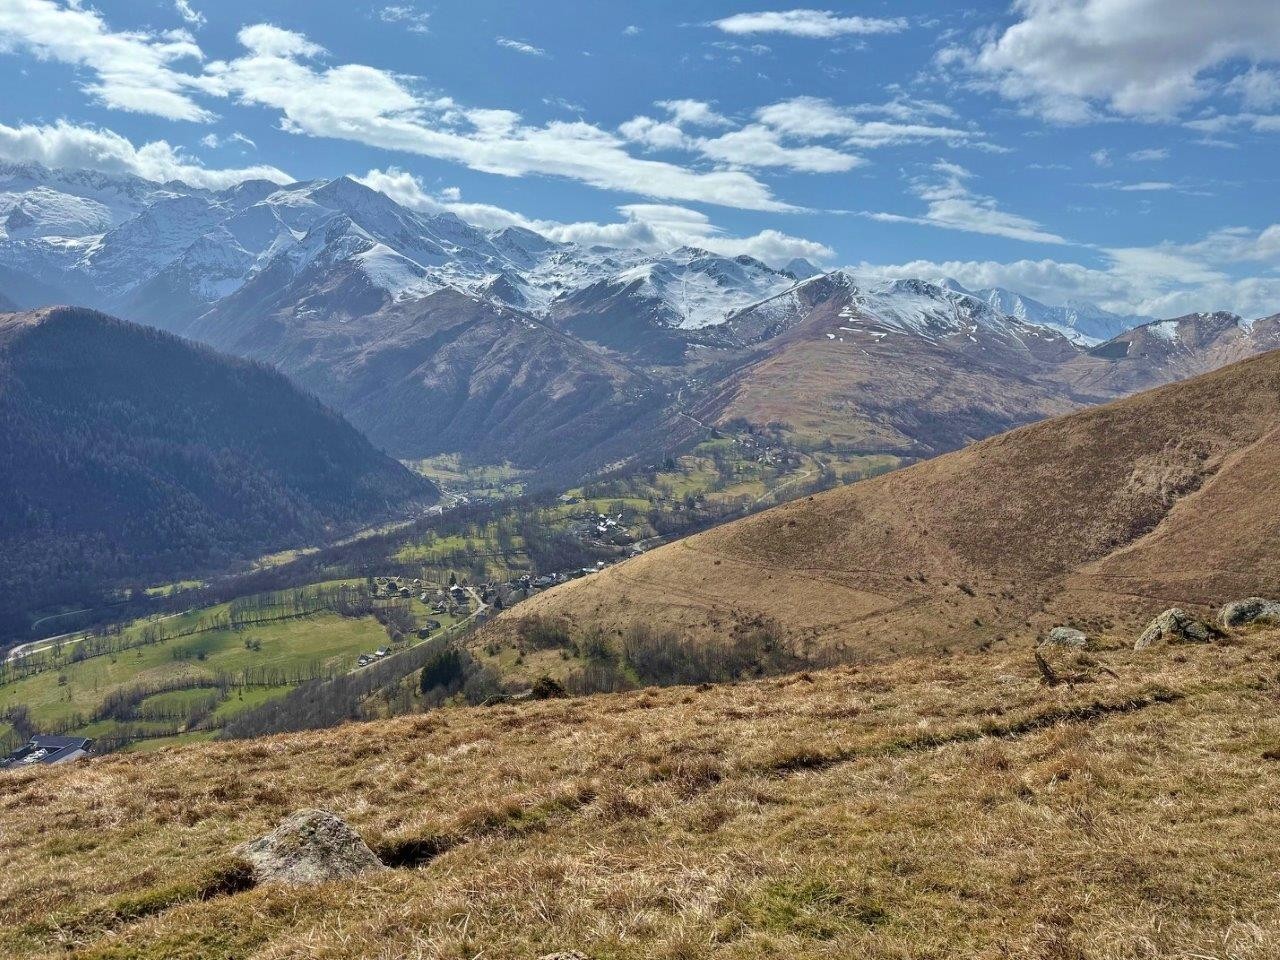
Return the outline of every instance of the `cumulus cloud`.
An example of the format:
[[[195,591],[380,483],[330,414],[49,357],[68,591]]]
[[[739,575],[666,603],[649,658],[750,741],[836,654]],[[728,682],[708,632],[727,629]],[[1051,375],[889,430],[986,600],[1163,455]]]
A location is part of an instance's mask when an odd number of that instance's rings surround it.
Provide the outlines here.
[[[1046,230],[1034,220],[1002,210],[994,198],[974,192],[967,183],[974,175],[964,167],[945,161],[940,161],[932,165],[927,175],[914,178],[909,182],[914,193],[928,205],[925,213],[917,215],[907,215],[889,212],[863,211],[861,215],[876,221],[919,224],[951,230],[995,236],[1035,243],[1068,244],[1068,240]]]
[[[1217,4],[1196,0],[1016,0],[1019,21],[971,52],[951,47],[941,55],[942,64],[964,63],[1002,94],[1049,120],[1068,123],[1092,120],[1104,112],[1149,119],[1172,117],[1213,92],[1216,82],[1209,76],[1213,69],[1238,60],[1262,62],[1280,59],[1280,5],[1271,0],[1237,0]]]
[[[265,179],[280,183],[292,182],[293,178],[275,166],[259,165],[239,168],[211,169],[161,139],[136,146],[128,139],[113,131],[101,128],[75,125],[61,121],[51,125],[24,125],[13,127],[0,124],[0,157],[13,161],[35,161],[51,167],[86,168],[114,174],[131,174],[157,182],[179,180],[195,187],[222,189],[248,179]]]
[[[703,127],[729,126],[729,121],[721,115],[708,102],[692,99],[658,100],[656,105],[668,111],[676,124]]]
[[[625,204],[616,208],[622,219],[609,223],[589,221],[569,222],[531,218],[497,206],[464,202],[456,189],[432,193],[412,173],[394,168],[370,171],[358,180],[412,209],[430,213],[448,212],[485,229],[499,229],[514,225],[533,230],[557,241],[659,252],[690,244],[727,256],[745,254],[778,266],[798,257],[829,263],[835,253],[824,244],[770,229],[748,236],[732,236],[715,225],[705,213],[675,204]]]
[[[237,58],[206,62],[192,35],[179,30],[163,34],[112,31],[97,11],[47,0],[8,0],[0,5],[0,50],[21,50],[43,58],[84,67],[94,76],[85,89],[107,106],[174,119],[209,121],[215,116],[192,98],[200,94],[279,111],[282,130],[301,135],[349,140],[382,149],[452,161],[486,173],[515,177],[539,174],[573,179],[599,188],[667,200],[706,202],[745,209],[783,211],[795,208],[775,198],[767,185],[743,170],[701,170],[634,156],[620,136],[583,121],[531,125],[511,111],[462,106],[448,98],[423,92],[421,80],[362,64],[321,62],[325,49],[304,35],[269,24],[249,24],[237,34],[245,53]]]
[[[283,129],[303,135],[351,140],[380,148],[458,162],[478,171],[513,177],[541,174],[570,178],[601,188],[672,200],[694,200],[741,208],[778,211],[792,208],[773,197],[767,186],[746,172],[733,170],[700,171],[670,163],[635,157],[625,149],[626,140],[586,122],[553,121],[542,126],[528,125],[512,111],[462,107],[449,98],[418,94],[410,80],[376,68],[355,64],[328,66],[315,62],[320,49],[301,35],[258,24],[241,31],[240,38],[248,53],[241,58],[207,64],[205,77],[212,88],[243,102],[281,111]]]
[[[203,56],[192,35],[183,30],[156,32],[135,31],[113,32],[97,11],[74,4],[65,6],[46,0],[7,0],[0,4],[0,51],[24,51],[42,60],[54,61],[87,70],[93,77],[82,85],[85,91],[109,108],[149,114],[175,120],[208,121],[214,116],[192,99],[192,92],[200,87],[199,79],[174,68],[185,62],[198,64]]]
[[[812,9],[794,9],[783,11],[741,13],[713,21],[711,25],[726,33],[737,35],[766,34],[780,34],[806,38],[831,38],[852,35],[895,33],[907,29],[908,23],[904,17],[882,18],[855,16],[841,16],[831,11]]]

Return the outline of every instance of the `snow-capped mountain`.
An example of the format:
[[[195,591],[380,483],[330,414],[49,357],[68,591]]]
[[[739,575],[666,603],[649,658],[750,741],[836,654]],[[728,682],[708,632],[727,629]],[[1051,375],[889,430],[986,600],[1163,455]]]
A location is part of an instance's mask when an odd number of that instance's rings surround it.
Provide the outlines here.
[[[733,315],[821,274],[810,262],[798,258],[778,269],[746,256],[728,258],[690,247],[660,253],[560,243],[521,227],[485,232],[450,214],[421,214],[349,178],[280,185],[255,179],[218,192],[79,170],[51,170],[36,164],[0,165],[0,265],[27,276],[35,289],[180,331],[213,305],[244,287],[251,278],[266,273],[285,285],[326,267],[361,276],[370,288],[369,302],[412,300],[451,286],[534,314],[558,318],[580,334],[612,346],[624,346],[654,330],[661,341],[671,331],[716,328]],[[1086,346],[1149,318],[1121,317],[1082,303],[1053,308],[1010,291],[995,289],[973,293],[999,313],[1060,332]],[[898,287],[881,293],[880,311],[893,313],[887,299],[901,296],[908,314],[911,291]],[[967,294],[957,283],[938,285]]]
[[[349,178],[284,185],[252,180],[220,192],[77,171],[62,171],[26,164],[0,168],[0,266],[11,267],[77,300],[177,329],[269,268],[275,276],[296,277],[322,264],[354,266],[374,288],[393,301],[418,298],[447,286],[473,292],[534,313],[547,314],[553,305],[587,291],[583,302],[620,295],[665,327],[696,328],[719,323],[732,311],[772,295],[817,271],[804,261],[778,271],[748,257],[730,259],[687,247],[666,254],[559,243],[520,227],[486,233],[451,214],[420,214]]]
[[[965,292],[985,301],[1000,312],[1017,318],[1022,321],[1056,330],[1078,344],[1089,346],[1111,339],[1127,330],[1156,319],[1148,316],[1113,313],[1087,301],[1074,299],[1061,306],[1050,306],[1025,295],[1000,287],[968,291],[951,279],[943,283],[952,288]]]

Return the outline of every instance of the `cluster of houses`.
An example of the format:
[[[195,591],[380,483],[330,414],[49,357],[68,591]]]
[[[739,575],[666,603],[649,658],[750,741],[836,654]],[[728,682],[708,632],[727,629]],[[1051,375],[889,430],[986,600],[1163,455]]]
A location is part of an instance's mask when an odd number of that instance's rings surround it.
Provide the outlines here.
[[[624,516],[621,512],[613,516],[601,513],[589,512],[575,519],[572,528],[578,538],[584,542],[616,546],[625,546],[634,542],[634,536],[624,523]]]
[[[373,598],[380,599],[409,598],[413,596],[414,591],[421,588],[422,584],[421,579],[406,580],[402,581],[391,577],[375,577],[373,583]]]
[[[362,654],[357,658],[357,667],[363,667],[377,661],[385,658],[390,655],[390,651],[387,647],[382,647],[371,653]]]

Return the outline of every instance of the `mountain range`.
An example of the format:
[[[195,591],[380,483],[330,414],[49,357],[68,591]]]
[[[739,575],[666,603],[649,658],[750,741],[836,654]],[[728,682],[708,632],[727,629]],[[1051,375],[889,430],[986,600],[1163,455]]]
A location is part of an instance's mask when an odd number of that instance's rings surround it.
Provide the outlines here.
[[[966,290],[952,279],[882,279],[844,271],[824,273],[799,259],[779,268],[746,256],[726,257],[688,246],[661,253],[562,243],[520,227],[483,231],[450,214],[416,212],[348,177],[287,185],[251,180],[221,191],[25,164],[0,166],[0,292],[23,307],[63,300],[92,306],[273,365],[348,418],[382,448],[403,459],[455,452],[533,470],[544,483],[574,480],[603,468],[649,460],[715,428],[744,424],[868,452],[927,456],[1018,425],[1207,370],[1278,344],[1275,319],[1251,322],[1226,314],[1195,315],[1171,321],[1113,314],[1084,302],[1054,307],[1005,289]]]

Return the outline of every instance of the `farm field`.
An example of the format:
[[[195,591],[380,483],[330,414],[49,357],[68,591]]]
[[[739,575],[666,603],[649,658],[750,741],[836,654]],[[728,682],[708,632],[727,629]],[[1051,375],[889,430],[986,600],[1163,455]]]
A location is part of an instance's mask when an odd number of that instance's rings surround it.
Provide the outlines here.
[[[217,719],[279,693],[287,685],[253,678],[277,676],[292,678],[318,672],[327,673],[351,668],[359,654],[386,644],[386,633],[373,617],[349,618],[330,613],[239,628],[211,629],[72,662],[0,685],[0,712],[24,705],[31,721],[41,728],[97,737],[111,736],[122,724],[117,720],[90,720],[108,697],[128,688],[164,689],[163,693],[141,699],[137,706],[138,715],[182,715],[180,707],[213,695],[218,703],[210,717]],[[205,611],[165,624],[195,623],[213,611]],[[167,723],[141,723],[144,733],[167,728]]]
[[[415,641],[417,628],[433,620],[450,630],[471,611],[439,613],[418,598],[452,582],[505,584],[520,578],[575,571],[796,496],[835,482],[853,480],[892,468],[897,460],[827,451],[803,452],[745,436],[713,438],[653,469],[600,480],[530,502],[507,467],[461,467],[454,458],[435,464],[454,470],[453,480],[490,483],[501,500],[461,506],[427,522],[386,524],[341,542],[362,557],[358,566],[317,566],[313,581],[292,589],[371,589],[375,575],[421,583],[393,601],[403,609],[398,634]],[[55,663],[31,675],[0,679],[0,719],[17,715],[27,729],[94,736],[103,748],[143,750],[209,738],[231,717],[280,697],[307,676],[334,676],[352,670],[359,656],[389,644],[386,618],[343,616],[330,611],[235,627],[226,622],[233,608],[246,600],[233,600],[128,623],[111,632],[113,651],[82,649],[74,637],[38,649]],[[477,661],[503,683],[520,685],[542,675],[562,680],[582,665],[556,652],[502,647],[490,653],[477,649]],[[290,569],[313,562],[316,551],[308,549],[261,558],[255,569],[262,574],[292,577]],[[157,601],[198,603],[206,585],[188,581],[151,589]],[[129,695],[127,708],[104,712],[107,699]],[[595,531],[605,516],[614,524],[605,537]],[[8,741],[20,738],[7,721]]]

